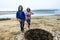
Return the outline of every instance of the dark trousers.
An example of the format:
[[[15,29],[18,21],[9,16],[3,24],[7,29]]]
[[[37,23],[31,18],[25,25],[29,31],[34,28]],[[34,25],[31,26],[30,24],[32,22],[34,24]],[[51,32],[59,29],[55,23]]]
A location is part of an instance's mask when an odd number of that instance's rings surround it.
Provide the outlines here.
[[[24,21],[21,20],[20,22],[20,26],[22,33],[24,30]]]
[[[30,19],[27,20],[28,25],[28,29],[30,26]]]

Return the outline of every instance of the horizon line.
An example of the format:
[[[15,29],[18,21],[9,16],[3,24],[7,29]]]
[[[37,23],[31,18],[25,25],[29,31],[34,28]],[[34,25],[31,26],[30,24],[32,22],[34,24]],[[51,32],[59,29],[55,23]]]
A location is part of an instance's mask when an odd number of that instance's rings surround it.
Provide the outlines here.
[[[38,10],[45,11],[49,11],[47,10],[52,11],[56,11],[60,10],[60,9],[36,9],[31,11],[40,11]],[[17,10],[0,10],[1,11],[19,11]],[[23,11],[25,11],[24,9]]]

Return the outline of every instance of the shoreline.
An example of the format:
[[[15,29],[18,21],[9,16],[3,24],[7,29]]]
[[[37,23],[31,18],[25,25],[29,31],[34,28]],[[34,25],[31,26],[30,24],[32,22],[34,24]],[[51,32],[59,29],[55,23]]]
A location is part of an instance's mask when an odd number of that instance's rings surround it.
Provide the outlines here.
[[[50,16],[60,16],[60,14],[36,14],[32,15],[32,17],[38,16],[42,17],[41,16],[43,17]],[[0,15],[0,19],[5,18],[16,18],[16,14],[8,14],[4,15]]]
[[[39,18],[37,19],[42,18],[59,18],[60,16],[56,15],[52,15],[48,16],[33,16],[30,18],[34,19]],[[0,18],[0,21],[8,20],[15,19],[17,18]]]
[[[5,18],[16,18],[15,14],[11,14],[13,15],[1,15],[0,20],[2,17],[2,19]],[[46,15],[44,16],[43,14],[43,16],[39,14],[40,15],[32,15],[32,17],[47,17],[51,16],[49,17],[53,16],[51,17],[56,16],[60,16],[60,15]],[[5,17],[3,17],[3,16],[4,16]],[[11,17],[11,16],[12,16],[13,17]]]

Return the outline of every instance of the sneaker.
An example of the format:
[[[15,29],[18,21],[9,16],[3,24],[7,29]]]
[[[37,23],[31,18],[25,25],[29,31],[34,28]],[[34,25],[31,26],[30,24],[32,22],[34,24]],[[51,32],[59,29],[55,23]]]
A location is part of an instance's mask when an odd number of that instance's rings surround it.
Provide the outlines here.
[[[22,33],[24,33],[24,30],[21,30]]]
[[[30,27],[27,28],[30,30]]]

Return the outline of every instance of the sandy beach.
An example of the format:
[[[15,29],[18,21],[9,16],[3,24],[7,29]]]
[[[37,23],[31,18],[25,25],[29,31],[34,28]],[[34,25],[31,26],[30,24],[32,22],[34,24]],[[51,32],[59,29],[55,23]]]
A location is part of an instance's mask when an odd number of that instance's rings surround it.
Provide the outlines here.
[[[12,19],[10,20],[6,20],[0,21],[0,40],[23,40],[24,38],[24,33],[23,33],[20,31],[19,22],[17,19]],[[51,31],[55,32],[60,35],[60,16],[48,16],[42,17],[44,16],[40,17],[41,16],[37,17],[32,17],[31,22],[31,26],[30,27],[31,29],[38,28],[43,29],[47,31]],[[25,27],[24,28],[26,32],[28,30],[27,23],[26,21],[25,23]]]

